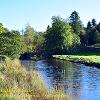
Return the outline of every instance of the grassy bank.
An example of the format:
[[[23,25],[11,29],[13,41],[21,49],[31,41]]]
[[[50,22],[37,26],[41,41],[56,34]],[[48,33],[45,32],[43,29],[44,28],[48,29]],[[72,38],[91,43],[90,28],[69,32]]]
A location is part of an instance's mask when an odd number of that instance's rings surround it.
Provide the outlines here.
[[[5,63],[0,63],[0,100],[63,100],[64,95],[61,92],[60,94],[56,93],[48,93],[48,92],[47,88],[45,84],[42,80],[38,72],[36,71],[31,70],[29,71],[30,70],[27,71],[23,65],[21,65],[20,61],[16,59],[12,60],[10,60],[10,59],[6,57],[6,59]],[[71,100],[70,95],[68,95],[66,96],[67,100]]]
[[[78,63],[82,63],[88,65],[100,67],[100,53],[86,52],[78,52],[80,53],[76,53],[71,55],[53,55],[54,58],[57,58],[66,60]]]
[[[46,87],[41,79],[41,78],[38,72],[34,71],[28,71],[24,68],[25,67],[21,65],[19,60],[15,59],[16,60],[11,60],[8,58],[7,57],[5,63],[0,64],[0,100],[29,100],[33,99],[35,100],[36,96],[34,95],[38,95],[42,98],[43,95],[47,93],[47,91]],[[45,100],[45,97],[44,98]]]

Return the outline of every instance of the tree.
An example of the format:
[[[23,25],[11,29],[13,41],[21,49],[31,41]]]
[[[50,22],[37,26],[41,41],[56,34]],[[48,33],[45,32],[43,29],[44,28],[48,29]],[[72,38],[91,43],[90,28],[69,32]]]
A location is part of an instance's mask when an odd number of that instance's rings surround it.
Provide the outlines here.
[[[25,43],[27,47],[27,50],[25,51],[34,51],[35,49],[36,44],[37,40],[37,35],[34,29],[34,28],[29,25],[26,25],[26,27],[24,33],[23,40]]]
[[[0,23],[0,34],[4,32],[5,30],[2,23]]]
[[[94,35],[92,33],[92,25],[90,21],[87,23],[86,31],[87,33],[87,44],[89,45],[93,44],[93,39]]]
[[[46,33],[45,38],[45,42],[46,50],[51,51],[59,52],[59,51],[63,50],[67,50],[71,48],[72,48],[74,43],[72,42],[76,42],[74,40],[74,33],[73,33],[70,25],[61,18],[59,17],[53,17],[52,20],[52,27],[48,27]]]
[[[96,28],[100,34],[100,22],[96,27]]]
[[[96,43],[100,43],[100,33],[96,30],[94,37],[95,44]]]
[[[87,23],[87,31],[91,31],[92,27],[92,25],[90,21]]]
[[[41,32],[38,32],[36,44],[36,51],[43,51],[44,49],[44,45],[45,37],[45,33]]]
[[[46,33],[47,33],[45,37],[46,41],[46,45],[45,43],[46,47],[46,50],[50,50],[49,51],[53,50],[54,51],[62,49],[62,43],[63,39],[61,35],[62,28],[63,24],[60,17],[52,17],[52,27],[50,27],[52,28],[48,27]]]
[[[95,26],[96,26],[96,20],[94,19],[92,19],[92,25]]]
[[[82,31],[81,29],[80,38],[81,46],[86,46],[87,44],[87,35],[85,27]]]
[[[23,46],[24,48],[23,43],[21,40],[21,37],[19,32],[14,30],[13,30],[11,31],[10,31],[3,33],[0,34],[0,49],[1,53],[7,56],[14,57],[18,57],[23,51]]]
[[[89,21],[87,25],[87,32],[88,36],[87,34],[88,40],[88,45],[92,45],[96,43],[96,41],[100,41],[97,39],[97,35],[99,38],[99,34],[98,25],[96,25],[96,20],[94,19],[93,18],[91,22]]]
[[[78,35],[80,35],[80,34],[82,27],[82,21],[80,19],[78,12],[74,11],[75,12],[72,12],[71,16],[69,18],[69,22],[72,28],[74,33]]]

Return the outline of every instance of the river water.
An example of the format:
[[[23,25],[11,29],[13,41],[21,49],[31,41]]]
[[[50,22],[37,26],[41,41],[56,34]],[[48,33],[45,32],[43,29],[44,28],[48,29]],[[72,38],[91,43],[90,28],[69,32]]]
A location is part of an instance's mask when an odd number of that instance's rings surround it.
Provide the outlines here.
[[[42,79],[48,87],[48,91],[51,93],[55,92],[59,93],[58,92],[71,95],[72,99],[73,100],[100,100],[100,69],[99,69],[95,67],[86,66],[82,64],[77,64],[62,60],[52,59],[48,59],[50,60],[43,60],[35,61],[29,60],[31,61],[25,61],[23,62],[27,68],[27,69],[31,69],[36,70],[40,73]]]

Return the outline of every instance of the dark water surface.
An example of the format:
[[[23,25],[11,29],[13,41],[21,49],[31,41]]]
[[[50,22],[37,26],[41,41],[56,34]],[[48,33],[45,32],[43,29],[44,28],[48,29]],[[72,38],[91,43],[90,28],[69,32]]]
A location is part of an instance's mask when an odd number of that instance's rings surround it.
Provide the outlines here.
[[[60,92],[66,94],[70,94],[72,96],[72,100],[100,100],[100,69],[99,69],[95,67],[91,67],[80,64],[77,64],[66,61],[54,59],[50,59],[52,60],[47,60],[31,61],[26,61],[22,62],[27,66],[27,69],[31,69],[32,68],[34,70],[38,70],[40,74],[42,79],[43,79],[45,83],[48,87],[48,91],[51,92]]]

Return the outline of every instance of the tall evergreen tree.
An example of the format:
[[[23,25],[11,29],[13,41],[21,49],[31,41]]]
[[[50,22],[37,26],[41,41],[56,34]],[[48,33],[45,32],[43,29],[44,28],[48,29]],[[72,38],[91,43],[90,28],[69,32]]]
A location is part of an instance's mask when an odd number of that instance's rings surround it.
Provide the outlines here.
[[[96,26],[96,19],[92,19],[92,25],[95,26]]]
[[[100,33],[96,30],[95,34],[94,35],[94,39],[95,43],[100,43]]]
[[[87,29],[86,27],[87,31],[91,31],[92,27],[92,25],[90,21],[87,23]]]
[[[80,19],[78,12],[74,11],[75,12],[72,12],[71,16],[69,18],[69,22],[72,28],[74,33],[78,35],[80,35],[80,34],[82,27],[82,21]]]
[[[92,45],[96,43],[95,42],[94,39],[95,41],[94,37],[96,32],[96,28],[92,25],[95,25],[95,23],[89,21],[87,24],[87,29],[86,27],[87,32],[88,44],[88,45]],[[94,20],[94,22],[95,22],[95,21]]]

